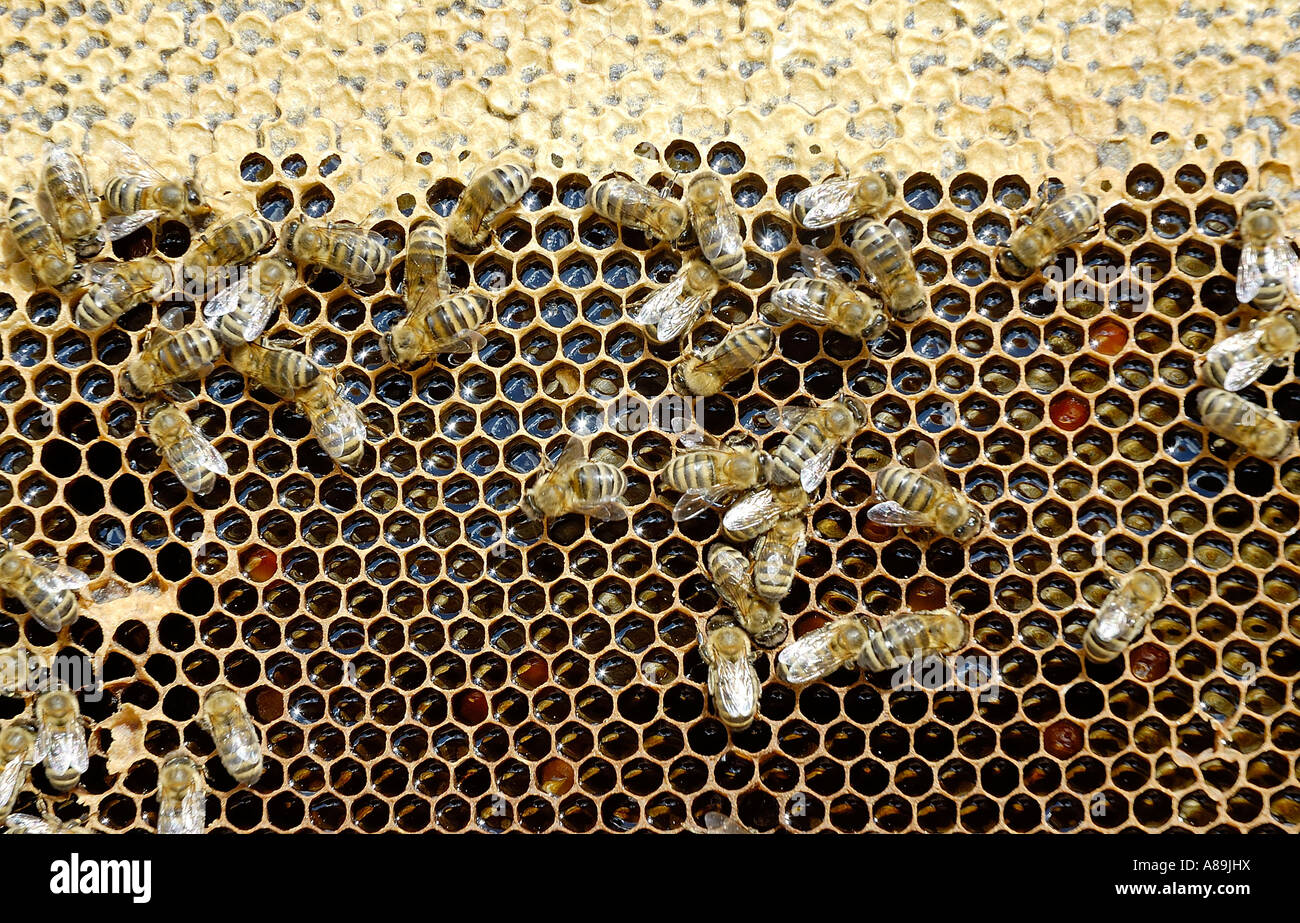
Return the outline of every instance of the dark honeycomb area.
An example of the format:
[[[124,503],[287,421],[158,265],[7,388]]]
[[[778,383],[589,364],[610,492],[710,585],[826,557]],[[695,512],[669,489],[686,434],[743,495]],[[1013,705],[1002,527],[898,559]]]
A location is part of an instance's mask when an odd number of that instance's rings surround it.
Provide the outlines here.
[[[1018,284],[1000,276],[992,256],[1041,180],[1016,176],[907,176],[895,214],[910,228],[933,312],[874,345],[797,325],[781,329],[774,358],[705,402],[704,426],[718,437],[746,427],[775,444],[762,412],[792,401],[825,401],[845,387],[868,401],[872,425],[842,453],[812,511],[812,540],[785,609],[796,637],[837,614],[959,604],[972,624],[967,657],[996,658],[1001,688],[888,689],[846,670],[800,690],[780,683],[765,652],[761,717],[732,737],[710,711],[696,629],[718,606],[699,559],[720,528],[717,515],[677,524],[650,485],[671,454],[671,436],[602,429],[594,444],[628,468],[630,520],[608,524],[569,516],[500,542],[529,472],[572,431],[596,428],[611,397],[631,391],[651,403],[667,395],[675,348],[649,344],[625,309],[679,268],[683,253],[607,223],[586,207],[592,176],[543,172],[487,250],[452,255],[452,280],[497,300],[482,352],[405,372],[383,365],[379,337],[403,313],[401,256],[386,279],[355,289],[328,272],[302,280],[271,324],[337,372],[373,429],[363,473],[341,473],[315,443],[303,415],[219,366],[190,408],[230,463],[230,478],[206,497],[190,497],[153,450],[115,380],[161,309],[145,305],[93,337],[74,329],[66,297],[0,294],[0,538],[32,550],[55,549],[103,585],[169,601],[165,612],[98,623],[94,606],[59,640],[7,604],[0,616],[0,644],[85,652],[102,662],[110,696],[85,710],[94,720],[91,767],[73,796],[107,830],[153,829],[158,761],[179,744],[189,746],[209,770],[209,830],[696,830],[715,811],[762,831],[1294,830],[1300,822],[1300,504],[1300,463],[1263,464],[1206,435],[1191,416],[1196,356],[1242,323],[1234,295],[1236,213],[1255,183],[1243,165],[1134,167],[1124,187],[1102,192],[1102,229],[1054,265],[1064,279],[1096,279],[1088,297],[1058,298],[1040,275]],[[751,272],[747,286],[724,288],[692,338],[706,344],[749,319],[810,243],[851,264],[839,232],[795,231],[785,210],[807,177],[762,178],[730,143],[703,150],[678,140],[657,154],[657,182],[681,185],[704,164],[725,175],[742,213]],[[989,511],[990,530],[970,546],[916,540],[867,521],[874,471],[920,439],[932,441],[967,493]],[[1106,594],[1103,563],[1123,572],[1144,562],[1166,573],[1172,591],[1140,644],[1109,665],[1085,664],[1079,647],[1089,612]],[[329,217],[337,156],[248,153],[240,171],[262,214],[279,226],[294,211]],[[203,691],[219,682],[241,690],[264,736],[267,772],[250,790],[227,778],[196,718]],[[373,225],[399,254],[412,219],[449,213],[462,184],[437,179],[423,189],[395,190],[389,218]],[[1293,423],[1300,418],[1300,387],[1291,368],[1273,370],[1246,393]],[[120,255],[183,255],[189,232],[171,223],[119,245]],[[103,727],[138,713],[138,741],[119,728]],[[22,711],[20,700],[0,699],[4,719]]]

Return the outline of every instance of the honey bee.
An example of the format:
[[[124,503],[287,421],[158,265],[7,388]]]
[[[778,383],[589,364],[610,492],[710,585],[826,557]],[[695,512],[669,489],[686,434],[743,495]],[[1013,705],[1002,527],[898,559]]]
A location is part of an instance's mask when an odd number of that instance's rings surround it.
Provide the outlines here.
[[[184,316],[178,307],[164,313],[159,326],[150,329],[144,340],[141,354],[129,362],[122,371],[120,379],[123,394],[133,400],[143,400],[178,383],[204,376],[221,354],[221,345],[213,331],[203,326],[191,326],[181,329]]]
[[[731,331],[717,344],[707,349],[691,348],[683,356],[674,371],[674,382],[681,389],[698,396],[710,396],[718,393],[729,382],[740,375],[755,368],[772,353],[775,343],[771,328],[760,324],[742,327]]]
[[[732,442],[724,445],[701,433],[685,433],[679,443],[689,450],[675,456],[659,474],[659,479],[665,486],[682,493],[673,510],[674,521],[681,521],[691,518],[721,504],[727,497],[765,482],[770,461],[766,452]]]
[[[1200,371],[1203,382],[1212,386],[1235,392],[1257,380],[1270,366],[1287,364],[1300,349],[1300,315],[1290,309],[1254,320],[1250,329],[1229,337],[1213,346],[1207,353]]]
[[[917,446],[914,460],[919,464],[916,469],[895,463],[886,466],[877,473],[876,492],[878,502],[867,511],[870,521],[889,526],[917,526],[929,528],[941,535],[962,543],[969,542],[983,530],[985,523],[984,513],[960,491],[951,487],[941,463],[930,446],[924,444]]]
[[[703,254],[719,276],[733,282],[742,282],[748,273],[747,260],[743,244],[740,218],[725,184],[717,174],[707,171],[693,177],[686,189],[685,196],[686,206]]]
[[[766,487],[751,491],[730,507],[724,515],[722,522],[725,533],[735,541],[747,541],[755,538],[769,530],[781,519],[801,516],[807,512],[811,501],[807,492],[798,485]]]
[[[850,245],[866,271],[873,279],[883,295],[884,304],[893,318],[900,323],[912,323],[919,319],[928,307],[925,291],[911,255],[910,233],[901,221],[895,220],[886,225],[873,220],[860,220],[853,227]]]
[[[147,425],[148,433],[177,477],[186,488],[196,494],[206,494],[215,486],[217,477],[225,477],[229,473],[226,461],[210,442],[194,427],[185,413],[172,405],[163,405],[155,410]]]
[[[206,820],[206,787],[201,768],[187,753],[178,749],[167,757],[160,768],[157,794],[158,806],[157,830],[159,834],[198,834],[203,832]]]
[[[806,492],[814,492],[827,476],[836,450],[850,441],[866,424],[867,410],[855,397],[846,394],[819,407],[792,407],[782,410],[781,419],[788,433],[772,454],[772,481],[777,484],[799,483]]]
[[[1107,597],[1085,630],[1083,648],[1086,657],[1096,662],[1107,662],[1118,656],[1142,634],[1157,608],[1163,603],[1167,590],[1166,582],[1158,572],[1148,567],[1131,571]]]
[[[783,648],[776,658],[776,672],[781,679],[793,685],[805,684],[825,677],[856,660],[869,642],[868,629],[855,617],[847,617],[830,623],[812,631]]]
[[[386,360],[404,366],[414,365],[440,353],[473,353],[487,343],[485,336],[477,329],[487,321],[492,311],[491,301],[484,296],[468,292],[461,292],[437,301],[427,301],[412,308],[406,316],[397,321],[384,337],[382,349]]]
[[[311,358],[293,350],[263,342],[243,344],[232,349],[229,355],[230,364],[247,378],[253,380],[284,399],[293,399],[297,393],[306,389],[322,376],[324,370]]]
[[[263,332],[276,308],[281,302],[287,289],[297,280],[296,266],[289,260],[273,256],[260,259],[236,284],[225,287],[205,303],[203,311],[204,320],[224,347],[233,348],[252,342]]]
[[[57,817],[42,800],[39,807],[40,816],[23,813],[10,814],[5,821],[6,830],[12,834],[33,834],[37,835],[58,834],[80,834],[94,832],[83,825],[82,820],[64,821]]]
[[[9,202],[8,225],[19,252],[28,261],[35,276],[43,284],[60,291],[65,291],[82,283],[85,278],[84,272],[76,263],[73,256],[58,236],[54,228],[36,207],[21,198],[13,197]]]
[[[186,266],[201,269],[212,269],[223,266],[245,263],[262,251],[270,242],[275,232],[269,221],[256,214],[248,213],[226,221],[210,229],[185,256]]]
[[[310,385],[294,394],[294,398],[311,423],[313,434],[328,455],[343,466],[354,466],[360,459],[366,446],[366,428],[358,407],[345,397],[342,390],[330,376],[320,376]]]
[[[417,305],[424,303],[433,304],[450,294],[450,280],[447,267],[445,234],[437,220],[427,220],[411,231],[408,241],[407,254],[404,267],[405,297],[408,313],[413,313]]]
[[[1015,279],[1022,279],[1043,268],[1058,251],[1086,238],[1100,220],[1096,197],[1075,190],[1046,200],[1012,233],[1005,244],[999,247],[997,255],[998,263],[1003,272]]]
[[[1275,200],[1267,196],[1255,196],[1245,203],[1241,213],[1240,230],[1242,245],[1236,287],[1237,299],[1243,303],[1251,303],[1260,310],[1271,311],[1283,303],[1288,292],[1300,298],[1300,262],[1285,235],[1281,209]]]
[[[800,518],[782,518],[775,523],[772,528],[758,538],[752,550],[754,587],[759,596],[772,601],[781,601],[791,590],[797,564],[807,545],[808,539],[806,523]]]
[[[66,791],[74,787],[88,767],[88,751],[85,727],[76,696],[67,689],[53,688],[37,696],[34,707],[37,731],[36,748],[38,761],[44,764],[47,780],[57,791]]]
[[[298,218],[290,221],[284,226],[283,237],[285,250],[298,262],[318,265],[334,271],[349,279],[363,284],[372,282],[391,265],[392,256],[382,236],[349,223],[313,222]]]
[[[881,211],[897,193],[897,186],[893,178],[884,172],[871,172],[859,177],[839,177],[807,188],[799,192],[791,203],[790,212],[795,223],[807,229],[819,229]]]
[[[102,330],[128,311],[147,300],[161,298],[172,285],[171,271],[166,263],[153,256],[119,263],[101,263],[95,265],[92,283],[76,304],[73,320],[81,329],[92,332]]]
[[[104,199],[112,216],[105,221],[105,230],[110,240],[117,240],[161,217],[182,220],[194,228],[202,228],[212,216],[213,210],[207,203],[200,187],[193,179],[174,180],[166,178],[126,145],[113,141],[110,145],[112,153]]]
[[[960,614],[951,609],[928,611],[904,611],[893,616],[883,623],[879,629],[868,632],[868,642],[859,652],[858,663],[866,672],[879,673],[895,669],[915,659],[947,654],[965,644],[969,635],[967,623]]]
[[[36,760],[36,736],[32,728],[25,722],[12,722],[0,732],[0,822],[4,821],[10,814],[21,791],[27,782],[30,771]]]
[[[753,664],[756,654],[746,633],[734,625],[724,624],[701,636],[700,645],[701,654],[709,667],[708,688],[720,720],[732,731],[741,731],[749,727],[757,717],[761,690],[759,678]]]
[[[674,342],[708,307],[721,285],[717,275],[705,262],[693,259],[687,261],[670,280],[629,312],[634,321],[644,326],[652,338],[661,343]]]
[[[788,631],[778,605],[759,597],[754,588],[750,562],[737,548],[721,543],[716,543],[708,549],[706,563],[710,579],[721,601],[734,610],[737,621],[758,645],[767,648],[775,647],[783,641]]]
[[[40,561],[23,551],[10,548],[0,554],[0,589],[18,599],[38,623],[51,632],[57,633],[76,620],[79,610],[76,592],[88,584],[89,578],[81,571],[45,560]]]
[[[90,182],[81,159],[69,149],[47,143],[45,150],[42,184],[44,195],[48,198],[59,235],[72,249],[76,256],[83,259],[93,257],[102,249],[105,237],[101,227],[100,217],[90,190]]]
[[[623,472],[611,464],[587,460],[582,441],[575,436],[570,438],[555,463],[550,465],[543,461],[541,473],[525,494],[521,504],[522,509],[530,519],[550,519],[569,513],[578,513],[606,520],[626,519],[629,514],[621,499],[627,487],[627,479]]]
[[[596,183],[590,190],[589,199],[595,212],[619,225],[632,228],[664,241],[674,242],[684,234],[688,220],[687,208],[681,203],[655,191],[646,185],[621,176],[613,176]]]
[[[838,268],[821,251],[805,246],[802,257],[811,271],[810,276],[793,278],[781,282],[772,292],[767,313],[776,324],[783,324],[798,321],[821,327],[828,327],[849,336],[873,340],[885,331],[888,321],[882,302],[873,296],[858,290],[844,281]]]
[[[201,724],[212,737],[223,765],[232,778],[245,785],[252,785],[263,773],[263,757],[256,729],[241,697],[232,689],[224,685],[216,685],[203,698]]]
[[[1202,423],[1210,431],[1237,444],[1249,454],[1263,459],[1276,460],[1291,451],[1295,444],[1295,432],[1288,423],[1275,413],[1252,403],[1240,395],[1216,388],[1206,388],[1196,397]]]
[[[448,219],[448,232],[453,239],[464,246],[473,247],[481,245],[489,236],[493,222],[508,209],[520,201],[532,181],[533,173],[531,166],[517,160],[503,159],[476,173],[464,189]]]

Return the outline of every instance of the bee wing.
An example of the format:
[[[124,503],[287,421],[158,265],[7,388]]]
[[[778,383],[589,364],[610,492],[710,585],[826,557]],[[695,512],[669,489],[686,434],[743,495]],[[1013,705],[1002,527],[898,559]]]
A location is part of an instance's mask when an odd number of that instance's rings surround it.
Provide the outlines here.
[[[627,519],[630,514],[621,501],[616,499],[596,504],[584,505],[575,508],[579,513],[606,521],[613,521]]]
[[[882,501],[872,506],[868,511],[868,517],[871,521],[882,525],[893,526],[923,526],[928,524],[929,520],[920,512],[906,509],[894,501]]]
[[[718,444],[717,440],[705,431],[696,429],[682,432],[678,439],[679,446],[689,449],[697,449],[707,447],[716,447]]]
[[[553,471],[561,471],[584,461],[586,457],[585,447],[581,439],[575,435],[571,435],[569,439],[565,444],[560,454],[551,467]]]
[[[786,430],[793,430],[818,408],[814,407],[798,406],[781,408],[780,417],[780,423]]]
[[[1261,252],[1250,243],[1245,243],[1242,248],[1240,256],[1236,286],[1236,293],[1240,303],[1248,303],[1256,296],[1262,287],[1264,275],[1261,266]]]
[[[835,442],[828,441],[827,445],[822,448],[816,455],[805,464],[800,474],[800,483],[805,492],[812,494],[819,487],[828,474],[835,452],[838,446]]]
[[[387,249],[387,243],[383,236],[373,231],[368,231],[356,225],[349,223],[326,223],[326,227],[333,234],[346,236],[352,238],[356,244],[367,239],[383,248]],[[375,279],[376,274],[373,270],[367,269],[353,274],[355,280],[364,283],[369,283]]]
[[[189,443],[187,450],[198,464],[203,469],[224,477],[228,475],[229,471],[226,460],[208,440],[196,432]]]
[[[90,577],[81,571],[63,564],[56,564],[47,567],[45,571],[35,576],[34,581],[41,589],[48,593],[57,593],[67,590],[79,590],[88,585]]]
[[[811,278],[828,279],[834,279],[839,277],[840,271],[822,249],[810,245],[806,245],[800,248],[800,262],[806,274]]]
[[[911,459],[912,467],[929,479],[941,486],[949,486],[946,472],[940,459],[933,446],[928,443],[919,443],[915,446]]]
[[[437,348],[437,352],[460,354],[472,354],[487,344],[487,339],[482,333],[476,330],[465,330],[446,340],[441,342]]]
[[[1238,391],[1253,382],[1267,371],[1274,361],[1271,357],[1264,355],[1254,355],[1250,358],[1233,364],[1229,369],[1224,379],[1223,388],[1228,391]]]
[[[339,395],[335,403],[332,414],[318,422],[319,430],[318,439],[322,444],[335,441],[346,445],[360,441],[364,442],[366,438],[365,424],[356,405],[346,398]]]
[[[805,550],[808,540],[806,532],[799,535],[794,542],[786,545],[773,541],[762,541],[762,548],[754,563],[754,579],[756,584],[762,579],[774,582],[777,575],[783,571],[794,567]],[[775,533],[769,532],[769,537]]]
[[[6,829],[15,834],[49,834],[57,831],[44,819],[28,814],[10,814],[6,820]]]
[[[11,757],[0,770],[0,805],[10,804],[13,797],[25,783],[29,766],[26,752]]]
[[[906,224],[898,219],[893,219],[888,223],[887,228],[893,235],[904,250],[910,252],[913,246],[910,232]]]
[[[676,340],[707,307],[707,295],[691,293],[681,297],[664,309],[657,324],[656,335],[661,342],[670,342]]]
[[[131,176],[154,184],[166,182],[166,178],[133,149],[124,143],[115,139],[109,139],[103,143],[108,153],[108,170],[110,176]]]
[[[757,710],[761,690],[756,672],[752,664],[745,659],[739,660],[723,660],[713,666],[717,678],[715,687],[716,707],[720,713],[737,716],[753,716]]]
[[[82,774],[88,770],[88,752],[85,738],[77,731],[45,735],[45,745],[41,757],[48,770],[53,770],[56,775],[66,774],[70,769]]]
[[[672,279],[650,295],[639,304],[633,307],[630,316],[634,321],[647,327],[657,325],[667,308],[680,300],[686,284],[686,275],[680,271]]]
[[[1293,293],[1300,294],[1300,262],[1287,240],[1283,238],[1266,249],[1263,255],[1263,272],[1271,278],[1281,280]]]
[[[205,302],[203,309],[203,318],[212,326],[212,322],[234,310],[239,305],[242,294],[251,289],[251,276],[244,276],[236,284],[227,286]]]
[[[828,324],[831,320],[824,303],[819,303],[809,296],[808,289],[805,284],[790,284],[777,288],[772,294],[772,304],[778,315],[784,315],[814,324]]]
[[[819,229],[835,223],[849,211],[857,186],[856,180],[842,178],[827,181],[802,191],[796,197],[796,203],[804,207],[802,226],[809,229]]]
[[[772,490],[765,488],[747,495],[730,507],[724,515],[723,520],[724,528],[730,532],[747,532],[759,527],[769,527],[776,519],[779,511]]]
[[[704,820],[705,832],[711,834],[747,834],[751,832],[734,819],[715,811],[706,813]]]
[[[106,218],[103,225],[105,233],[110,241],[118,240],[151,223],[162,215],[162,211],[149,209],[136,212],[130,215],[114,215]]]
[[[175,332],[183,328],[184,324],[184,313],[182,308],[178,306],[170,309],[163,314],[160,318],[160,324],[165,330]]]
[[[679,522],[692,518],[718,506],[730,491],[726,486],[715,485],[707,488],[697,488],[684,492],[675,505],[673,512],[673,520]]]

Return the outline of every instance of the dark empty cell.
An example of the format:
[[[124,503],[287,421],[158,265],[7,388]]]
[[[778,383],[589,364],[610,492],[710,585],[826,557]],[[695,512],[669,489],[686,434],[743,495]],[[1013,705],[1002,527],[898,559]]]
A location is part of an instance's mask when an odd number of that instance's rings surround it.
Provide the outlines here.
[[[40,465],[45,473],[58,477],[68,477],[81,467],[81,454],[73,444],[62,439],[55,439],[45,444],[40,451]]]
[[[259,212],[268,220],[274,222],[282,221],[293,207],[293,196],[289,189],[282,185],[277,184],[259,194],[257,202]]]
[[[178,604],[183,611],[194,616],[206,615],[212,608],[215,598],[215,593],[211,584],[202,579],[196,578],[188,581],[178,589],[177,598]]]
[[[240,175],[245,182],[254,183],[260,183],[271,177],[274,168],[270,161],[259,153],[250,153],[242,161],[240,167]]]
[[[121,260],[136,259],[148,255],[153,248],[153,234],[151,229],[147,226],[138,229],[112,242],[111,246],[113,254]]]
[[[157,558],[158,572],[168,580],[178,580],[193,572],[193,562],[190,550],[187,546],[172,541],[159,551]]]
[[[127,514],[135,513],[144,506],[145,496],[143,485],[139,478],[130,474],[121,474],[112,480],[109,495],[113,506]],[[108,473],[100,476],[106,477],[117,471],[120,464],[120,457]],[[92,463],[92,471],[96,470]]]
[[[307,167],[305,159],[296,152],[285,157],[281,164],[281,169],[286,176],[297,178],[301,177],[305,174]]]
[[[176,221],[168,221],[161,226],[158,236],[157,245],[159,251],[162,255],[174,259],[183,256],[189,248],[191,241],[190,229],[183,223]]]
[[[324,185],[317,185],[309,189],[303,194],[300,206],[303,212],[311,218],[320,218],[332,210],[334,205],[334,196]]]
[[[74,480],[66,486],[64,495],[67,502],[80,513],[87,515],[97,512],[104,508],[105,496],[102,482],[95,478],[87,476],[83,476]]]
[[[163,701],[163,713],[173,721],[187,721],[195,717],[199,710],[199,696],[194,690],[184,687],[174,687],[165,694]]]

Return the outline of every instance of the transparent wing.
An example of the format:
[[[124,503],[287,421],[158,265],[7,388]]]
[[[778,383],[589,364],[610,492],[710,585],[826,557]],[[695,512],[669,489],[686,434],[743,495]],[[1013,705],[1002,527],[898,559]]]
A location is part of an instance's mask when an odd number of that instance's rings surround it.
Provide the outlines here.
[[[378,245],[386,251],[387,243],[381,235],[373,231],[368,231],[349,223],[328,223],[324,226],[334,235],[343,236],[351,239],[354,247],[359,246],[365,240]],[[376,273],[368,268],[361,271],[349,273],[355,280],[367,284],[376,278]]]
[[[167,181],[165,177],[134,150],[126,144],[115,139],[109,139],[102,144],[107,154],[109,176],[131,176],[152,184],[159,184]]]
[[[933,481],[941,487],[949,487],[946,472],[938,455],[933,446],[928,443],[919,443],[915,446],[911,459],[912,466],[927,478]]]
[[[149,224],[161,217],[162,211],[150,209],[136,212],[130,215],[116,215],[106,218],[103,225],[105,233],[109,240],[118,240]]]
[[[871,507],[868,511],[868,517],[871,521],[882,525],[893,526],[921,526],[928,525],[929,519],[923,514],[917,511],[908,510],[894,501],[883,501]]]
[[[761,551],[754,563],[754,580],[756,584],[762,579],[774,583],[778,575],[794,567],[805,550],[808,540],[806,533],[801,533],[793,542],[786,544],[774,541],[767,541],[763,543]],[[776,533],[768,532],[769,537]]]
[[[625,519],[629,518],[629,512],[620,500],[610,500],[598,504],[582,505],[575,508],[576,512],[606,521],[612,521]]]
[[[795,203],[802,207],[804,211],[802,225],[810,229],[819,229],[836,223],[850,211],[857,186],[857,181],[852,179],[837,179],[827,181],[802,191],[796,196]]]
[[[647,327],[656,326],[667,309],[680,300],[686,285],[686,277],[684,272],[679,271],[672,279],[650,295],[638,305],[632,308],[630,316],[634,321]]]
[[[50,834],[60,832],[48,822],[42,818],[27,814],[10,814],[6,821],[6,828],[11,832],[17,834]]]
[[[771,304],[783,315],[818,325],[830,324],[830,317],[826,309],[825,301],[814,298],[812,294],[813,287],[809,284],[813,279],[794,279],[780,284],[771,295]]]
[[[586,457],[586,453],[582,440],[576,436],[571,436],[554,463],[554,471],[562,472],[584,461]]]
[[[487,339],[482,333],[476,330],[465,330],[458,333],[454,336],[443,341],[438,344],[435,351],[440,353],[463,354],[472,354],[476,352],[487,344]]]
[[[692,293],[685,295],[665,308],[659,319],[656,329],[656,337],[662,342],[670,342],[678,338],[708,306],[708,296],[702,294]]]
[[[0,808],[11,805],[14,796],[25,783],[30,765],[28,753],[24,752],[10,758],[0,770]]]
[[[718,444],[717,440],[705,431],[696,429],[686,431],[680,434],[678,440],[679,446],[689,449],[695,449],[707,447],[716,447]]]
[[[760,684],[754,667],[746,659],[724,660],[712,666],[717,676],[715,687],[715,706],[720,713],[738,718],[753,718],[757,712],[760,693]]]
[[[779,508],[771,489],[765,488],[749,494],[731,506],[723,516],[723,526],[728,532],[739,533],[750,532],[757,528],[770,526],[776,519],[779,513]]]
[[[252,290],[251,276],[245,275],[235,284],[226,287],[205,302],[203,309],[203,316],[209,324],[239,307],[243,294]]]
[[[1224,390],[1237,391],[1259,378],[1275,361],[1274,357],[1258,352],[1257,348],[1264,332],[1258,325],[1256,328],[1233,336],[1213,346],[1206,354],[1206,364],[1214,363],[1226,358],[1231,359],[1223,384]]]
[[[750,832],[736,820],[718,812],[707,812],[704,818],[705,832],[711,834],[746,834]]]
[[[64,731],[45,736],[45,746],[42,753],[42,762],[56,775],[66,775],[71,769],[81,774],[88,770],[88,752],[85,738],[78,732]]]
[[[187,450],[201,468],[221,476],[227,476],[229,472],[226,460],[207,439],[196,433],[187,443]]]
[[[804,490],[809,493],[816,491],[828,474],[838,443],[828,441],[827,445],[808,461],[800,472],[800,483]]]
[[[800,248],[800,261],[807,275],[813,278],[822,279],[837,279],[840,275],[840,271],[825,252],[819,248],[810,245],[806,245]]]
[[[796,685],[814,681],[830,674],[847,662],[834,652],[832,643],[836,636],[836,626],[832,624],[812,631],[786,646],[777,656],[777,671],[785,681]]]
[[[366,437],[365,425],[359,410],[355,404],[340,395],[332,405],[332,412],[318,421],[318,441],[324,444],[334,444],[351,445],[359,441],[364,442]]]
[[[1300,262],[1287,240],[1283,238],[1277,241],[1264,252],[1264,272],[1268,277],[1280,280],[1295,294],[1300,294]]]
[[[893,235],[904,250],[910,252],[912,248],[912,242],[910,232],[906,224],[897,218],[888,223],[887,228]]]
[[[84,572],[62,564],[57,564],[47,567],[44,572],[35,576],[34,582],[47,593],[57,593],[66,590],[80,590],[88,584],[90,578]]]
[[[697,488],[685,492],[677,502],[673,511],[673,520],[679,522],[692,518],[718,506],[731,491],[723,486],[715,485],[708,488]]]
[[[788,430],[793,430],[808,418],[815,411],[819,409],[815,407],[799,406],[784,407],[780,413],[780,424]]]
[[[183,328],[184,324],[184,313],[182,308],[178,306],[170,309],[163,314],[160,318],[160,323],[163,328],[169,331],[175,332]]]
[[[1243,304],[1251,302],[1261,289],[1264,277],[1261,266],[1260,251],[1251,244],[1245,243],[1242,248],[1240,256],[1236,286],[1237,299]]]

